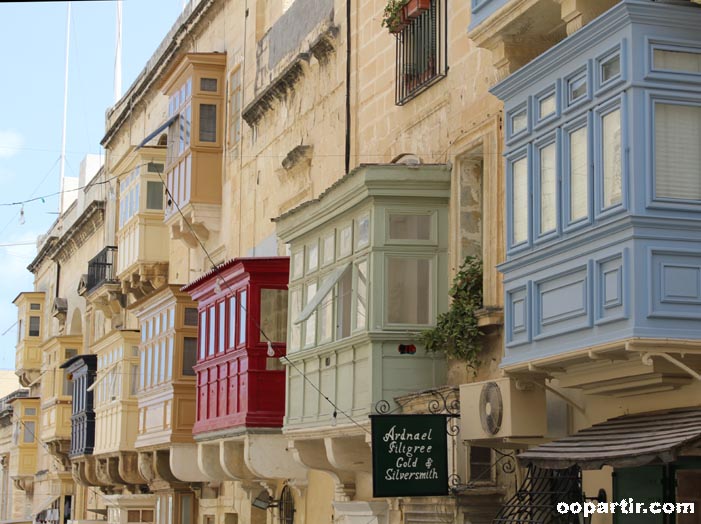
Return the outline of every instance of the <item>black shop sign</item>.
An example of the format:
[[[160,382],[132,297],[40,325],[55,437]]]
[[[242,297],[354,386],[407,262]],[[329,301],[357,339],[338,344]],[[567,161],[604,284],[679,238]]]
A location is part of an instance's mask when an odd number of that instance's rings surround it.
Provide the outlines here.
[[[372,435],[373,481],[373,497],[424,496],[441,496],[448,495],[447,424],[446,415],[371,415]]]

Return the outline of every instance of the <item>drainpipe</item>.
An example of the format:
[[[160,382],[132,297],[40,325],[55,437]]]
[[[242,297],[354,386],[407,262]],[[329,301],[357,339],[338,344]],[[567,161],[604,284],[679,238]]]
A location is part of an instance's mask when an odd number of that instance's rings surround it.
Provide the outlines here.
[[[346,0],[346,91],[345,124],[345,173],[347,174],[350,170],[351,135],[351,51],[351,0]]]

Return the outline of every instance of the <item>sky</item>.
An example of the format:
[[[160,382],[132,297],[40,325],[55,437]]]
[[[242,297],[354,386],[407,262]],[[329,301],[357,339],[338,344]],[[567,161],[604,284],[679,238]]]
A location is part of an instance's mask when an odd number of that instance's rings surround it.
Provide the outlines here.
[[[14,369],[17,311],[12,302],[19,292],[33,290],[33,276],[26,268],[36,254],[36,238],[45,233],[57,217],[58,196],[50,196],[59,190],[60,155],[63,112],[66,16],[67,2],[26,2],[0,3],[0,149],[0,369]],[[114,102],[114,73],[116,29],[116,4],[112,1],[80,1],[72,3],[69,60],[69,76],[65,175],[77,177],[81,160],[88,153],[99,154],[103,152],[99,143],[104,134],[105,112]],[[172,26],[183,8],[183,0],[123,0],[122,92],[126,91]],[[21,205],[7,205],[45,195],[44,200],[24,204],[24,221],[20,220]]]

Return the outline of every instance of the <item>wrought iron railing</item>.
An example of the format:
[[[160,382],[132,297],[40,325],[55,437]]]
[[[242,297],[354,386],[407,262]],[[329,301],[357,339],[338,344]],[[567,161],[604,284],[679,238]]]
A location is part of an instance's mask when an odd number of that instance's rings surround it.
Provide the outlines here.
[[[403,105],[431,85],[446,75],[447,71],[446,5],[448,0],[430,0],[430,7],[422,12],[416,17],[408,21],[405,27],[396,34],[396,84],[395,101],[397,105]]]
[[[90,291],[94,289],[98,286],[104,283],[117,283],[116,272],[116,266],[117,246],[107,246],[94,257],[89,262],[88,267],[87,290]]]

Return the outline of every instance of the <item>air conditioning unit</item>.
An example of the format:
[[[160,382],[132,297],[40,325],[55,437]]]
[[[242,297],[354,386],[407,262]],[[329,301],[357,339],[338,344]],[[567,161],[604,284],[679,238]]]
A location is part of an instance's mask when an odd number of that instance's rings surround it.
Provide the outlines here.
[[[469,441],[493,439],[544,437],[547,432],[546,394],[542,384],[528,380],[505,377],[488,381],[460,385],[461,423],[460,439]]]

